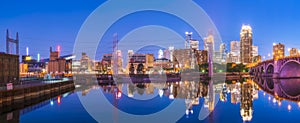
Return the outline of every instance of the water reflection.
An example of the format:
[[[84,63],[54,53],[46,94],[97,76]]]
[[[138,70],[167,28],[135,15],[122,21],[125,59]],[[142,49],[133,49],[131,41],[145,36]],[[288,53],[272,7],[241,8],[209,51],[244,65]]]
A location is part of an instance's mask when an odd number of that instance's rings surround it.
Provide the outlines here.
[[[233,116],[241,122],[243,121],[258,122],[258,119],[254,118],[262,115],[260,111],[268,108],[271,111],[276,112],[280,107],[291,112],[296,107],[300,107],[300,79],[292,79],[278,80],[267,78],[244,78],[240,80],[226,80],[225,82],[219,81],[189,81],[146,83],[112,83],[100,84],[91,80],[87,81],[83,79],[81,83],[77,83],[77,90],[82,96],[86,96],[90,94],[90,92],[95,91],[104,93],[111,104],[121,110],[134,114],[145,115],[157,112],[168,106],[173,100],[178,99],[183,100],[185,109],[186,110],[181,112],[186,115],[182,117],[182,122],[188,122],[187,119],[195,118],[197,120],[193,120],[190,122],[199,122],[198,116],[202,106],[207,110],[214,112],[203,122],[218,122],[215,120],[221,117],[219,113],[213,113],[216,112],[221,112],[221,108],[225,107],[230,110],[233,107],[237,107],[239,110],[232,109],[232,115],[236,112],[238,116]],[[67,94],[49,100],[40,102],[40,103],[25,107],[12,111],[1,112],[0,118],[0,122],[21,122],[19,117],[29,112],[33,112],[38,109],[47,105],[59,105],[59,103],[63,103],[61,100],[69,95]],[[217,105],[213,105],[218,101],[216,98],[221,101]],[[227,109],[224,115],[228,116],[228,111]],[[133,104],[136,109],[130,108]],[[256,100],[262,100],[258,104]],[[0,111],[5,111],[2,107]],[[282,114],[282,116],[287,116],[287,114]],[[227,108],[229,104],[231,107]],[[225,119],[224,121],[228,120],[232,119]]]
[[[112,85],[101,85],[102,91],[105,93],[111,93],[116,95],[116,93],[127,92],[126,94],[121,95],[136,99],[137,95],[147,99],[153,98],[153,96],[166,97],[170,99],[184,99],[185,101],[186,112],[184,113],[187,115],[191,115],[195,112],[193,107],[195,106],[202,105],[200,101],[201,99],[205,100],[203,102],[203,107],[207,108],[209,111],[213,111],[215,107],[215,97],[219,97],[220,101],[225,102],[229,101],[233,104],[238,104],[240,107],[240,113],[242,121],[252,121],[254,112],[253,105],[253,101],[259,99],[258,92],[259,90],[263,91],[269,94],[269,100],[275,103],[276,102],[280,107],[281,101],[286,100],[293,102],[298,102],[299,100],[300,91],[296,88],[300,88],[300,80],[275,80],[267,78],[246,78],[239,80],[228,80],[225,82],[199,81],[198,82],[192,81],[166,82],[168,83],[127,83]],[[288,106],[288,109],[291,110],[292,106]],[[300,107],[300,102],[298,103]]]
[[[62,98],[66,98],[71,94],[74,92],[69,92],[64,94],[53,98],[48,99],[40,98],[42,99],[31,100],[31,102],[24,103],[17,106],[4,107],[0,107],[0,123],[18,123],[20,122],[20,118],[21,116],[34,111],[42,108],[50,104],[50,106],[56,105],[60,105],[62,102]]]

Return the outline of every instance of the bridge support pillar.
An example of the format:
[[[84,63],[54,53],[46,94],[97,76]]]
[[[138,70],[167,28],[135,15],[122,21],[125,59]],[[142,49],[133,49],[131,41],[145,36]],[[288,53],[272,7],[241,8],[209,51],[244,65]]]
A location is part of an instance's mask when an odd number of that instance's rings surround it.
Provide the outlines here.
[[[273,73],[273,78],[275,79],[279,79],[280,77],[279,73],[275,72],[277,73]]]

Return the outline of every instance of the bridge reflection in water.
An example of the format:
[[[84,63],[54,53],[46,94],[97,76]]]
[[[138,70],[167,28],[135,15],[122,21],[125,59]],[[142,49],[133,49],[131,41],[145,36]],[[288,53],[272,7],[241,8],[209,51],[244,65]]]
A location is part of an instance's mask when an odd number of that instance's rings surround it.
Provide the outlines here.
[[[287,100],[291,101],[296,102],[300,101],[300,79],[281,79],[263,78],[255,78],[254,80],[259,87],[266,92],[274,96],[277,101],[279,102],[282,100]]]

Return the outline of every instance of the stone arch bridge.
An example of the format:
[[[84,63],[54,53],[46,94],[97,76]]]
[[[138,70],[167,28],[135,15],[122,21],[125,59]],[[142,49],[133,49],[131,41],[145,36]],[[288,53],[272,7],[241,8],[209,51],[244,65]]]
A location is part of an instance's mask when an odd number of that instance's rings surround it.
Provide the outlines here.
[[[261,62],[254,66],[250,68],[250,74],[255,76],[258,77],[270,77],[278,79],[283,79],[296,78],[300,78],[300,57],[288,57],[277,60],[269,60]]]

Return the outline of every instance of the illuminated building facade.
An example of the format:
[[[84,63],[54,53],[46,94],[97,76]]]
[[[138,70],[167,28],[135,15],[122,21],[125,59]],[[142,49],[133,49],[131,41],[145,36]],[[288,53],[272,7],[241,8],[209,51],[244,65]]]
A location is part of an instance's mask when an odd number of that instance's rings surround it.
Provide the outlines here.
[[[252,46],[252,56],[253,58],[259,55],[258,52],[258,46]]]
[[[243,121],[251,121],[251,120],[253,116],[253,85],[250,83],[244,83],[242,84],[241,85],[241,98],[240,113],[242,117]]]
[[[152,67],[156,68],[160,68],[164,70],[173,70],[173,68],[172,64],[170,60],[165,58],[161,58],[159,59],[155,59],[154,62],[154,66]]]
[[[112,54],[104,54],[102,57],[101,63],[102,65],[102,71],[106,73],[110,73],[111,75],[112,71],[112,56],[113,58]]]
[[[199,50],[199,41],[197,40],[191,39],[190,41],[190,45],[191,49],[195,50]]]
[[[238,41],[231,41],[230,44],[230,48],[231,60],[229,60],[233,63],[240,63],[240,54],[241,56],[240,49],[240,42]]]
[[[46,63],[44,62],[39,61],[39,62],[35,59],[31,59],[33,58],[29,55],[25,55],[23,56],[22,57],[22,61],[20,65],[20,74],[23,78],[23,76],[27,76],[37,74],[44,72],[46,72],[45,69],[46,71],[45,67],[46,69]]]
[[[52,51],[52,49],[50,46],[50,58],[48,62],[48,64],[46,68],[47,68],[48,73],[56,73],[60,74],[65,73],[72,73],[72,59],[70,58],[60,57],[60,48],[58,45],[57,51]]]
[[[285,56],[285,45],[284,45],[280,43],[278,44],[273,44],[273,59],[276,60],[281,59],[279,58],[284,58]]]
[[[178,49],[174,50],[174,55],[173,59],[175,67],[182,69],[189,69],[191,68],[192,58],[192,52],[194,52],[190,49]]]
[[[252,29],[250,25],[243,25],[240,33],[240,47],[241,53],[240,51],[241,56],[240,54],[240,59],[241,63],[252,63],[252,57],[253,59],[252,52],[253,41],[252,36],[253,36],[252,33]]]
[[[114,54],[112,62],[113,66],[113,72],[114,74],[118,74],[123,72],[123,63],[122,54],[121,50],[116,50],[115,52],[115,56]]]
[[[139,72],[141,72],[146,73],[144,72],[151,70],[149,69],[153,68],[154,62],[154,55],[152,54],[133,54],[130,58],[129,62],[127,66],[127,71],[128,69],[129,73],[132,73],[130,69],[133,69],[135,74],[136,73],[138,73],[136,72],[140,70],[137,70],[139,65],[142,65],[143,66],[143,70]]]
[[[300,56],[299,50],[296,48],[292,48],[289,50],[290,56],[295,57]]]
[[[203,64],[208,63],[208,52],[205,50],[197,50],[196,52],[196,56],[197,64],[199,65]]]
[[[214,48],[215,50],[214,45],[214,37],[212,33],[207,34],[209,35],[204,39],[204,50],[208,51],[208,55],[213,58],[214,52]]]
[[[222,63],[226,62],[226,44],[225,43],[221,43],[219,51],[220,51],[220,60]]]

